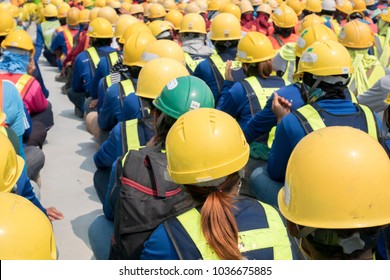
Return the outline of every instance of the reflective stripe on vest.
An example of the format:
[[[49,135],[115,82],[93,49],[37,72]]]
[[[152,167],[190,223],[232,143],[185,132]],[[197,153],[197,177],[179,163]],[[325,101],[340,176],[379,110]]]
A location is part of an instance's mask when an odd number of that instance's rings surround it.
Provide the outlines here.
[[[120,89],[124,91],[123,92],[124,96],[127,96],[132,93],[135,92],[135,91],[132,81],[129,79],[125,80],[124,80],[119,83],[121,85]]]
[[[313,131],[327,127],[318,111],[317,111],[312,105],[308,104],[296,110],[306,118],[307,122],[311,127]],[[377,140],[378,139],[376,123],[375,118],[371,110],[367,107],[363,105],[355,105],[361,108],[365,115],[367,124],[368,131],[367,132],[370,136]]]
[[[34,80],[35,79],[31,76],[27,74],[22,74],[24,75],[21,75],[17,82],[16,81],[15,86],[20,94],[20,95],[22,99],[23,100],[30,86]]]
[[[292,254],[290,246],[290,242],[285,227],[281,218],[277,211],[269,205],[259,202],[262,206],[266,215],[269,228],[256,229],[240,232],[238,234],[238,245],[241,253],[268,248],[273,248],[275,260],[292,259]],[[176,217],[186,231],[198,249],[204,260],[218,260],[219,258],[213,249],[208,244],[201,229],[201,214],[194,208]],[[275,244],[279,244],[276,247]]]
[[[56,28],[60,26],[60,22],[57,20],[55,21],[46,21],[41,23],[42,33],[44,41],[46,48],[50,49],[50,47],[53,35]]]
[[[223,78],[224,80],[225,78],[226,64],[219,55],[215,52],[214,51],[210,57],[210,58],[213,62],[221,75]],[[231,68],[233,69],[237,69],[242,67],[242,63],[234,60],[233,62],[232,60],[232,64]]]
[[[105,85],[103,86],[105,86],[105,90],[111,86],[112,84],[111,74],[110,74],[106,76],[104,80],[105,81]]]
[[[133,119],[125,122],[126,138],[127,147],[127,151],[132,150],[137,150],[143,147],[143,145],[142,147],[139,140],[138,129],[138,119]]]
[[[260,106],[262,110],[265,106],[268,99],[272,94],[274,92],[280,88],[263,88],[260,83],[258,79],[254,76],[244,79],[247,81],[252,88],[254,93],[255,93],[260,105]]]
[[[381,78],[386,75],[386,73],[382,65],[380,64],[376,64],[373,69],[372,67],[366,71],[366,78],[369,88],[365,89],[364,91],[365,91],[374,86],[375,83]],[[365,93],[363,92],[358,92],[358,90],[356,86],[356,81],[353,77],[349,83],[348,88],[348,89],[356,95],[356,96]]]
[[[65,41],[67,52],[68,54],[69,52],[73,46],[73,37],[69,29],[67,28],[66,27],[63,31]]]
[[[100,62],[100,58],[95,47],[91,47],[87,49],[86,48],[86,52],[89,57],[90,64],[93,75],[95,70],[96,69],[99,62]]]
[[[194,60],[189,53],[183,53],[185,54],[185,58],[186,64],[190,69],[193,73],[194,72],[198,64],[204,60],[205,59],[198,59]]]
[[[110,69],[113,65],[117,64],[116,63],[119,59],[118,53],[115,51],[110,53],[109,53],[108,57],[109,67]]]

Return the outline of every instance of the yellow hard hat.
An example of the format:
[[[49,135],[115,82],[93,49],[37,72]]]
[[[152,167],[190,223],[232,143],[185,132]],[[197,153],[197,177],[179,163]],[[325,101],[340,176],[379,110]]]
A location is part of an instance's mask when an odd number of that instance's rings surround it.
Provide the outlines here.
[[[9,9],[8,9],[13,18],[19,18],[20,14],[20,11],[18,7],[14,5],[11,4],[9,7]]]
[[[12,17],[12,16],[7,13],[3,11],[1,11],[0,14],[0,36],[5,36],[11,32],[15,27],[15,21]]]
[[[119,16],[115,24],[115,30],[114,35],[116,38],[120,38],[129,26],[132,24],[139,22],[139,20],[133,16],[129,14],[123,14]]]
[[[46,215],[30,201],[20,195],[9,193],[0,193],[0,249],[0,259],[5,260],[56,260],[56,245],[52,226],[50,221]]]
[[[295,26],[298,22],[298,18],[296,13],[295,12],[292,8],[284,4],[282,4],[274,10],[271,16],[271,18],[274,24],[279,27],[284,28],[291,28]]]
[[[390,10],[388,9],[384,11],[379,15],[382,20],[388,23],[390,22]]]
[[[297,16],[301,15],[302,11],[304,8],[304,4],[299,0],[287,0],[286,3],[289,6],[294,10],[297,15]]]
[[[121,6],[122,5],[120,1],[112,1],[109,3],[110,4],[108,5],[114,9],[119,9]]]
[[[221,5],[219,0],[212,0],[208,2],[208,6],[207,10],[210,11],[218,11]]]
[[[304,9],[308,11],[310,11],[314,13],[318,13],[322,11],[322,1],[320,0],[306,0],[305,6]]]
[[[69,4],[64,2],[59,5],[57,11],[58,9],[58,16],[56,16],[60,19],[61,18],[66,18],[67,14],[67,13],[70,9],[71,8]]]
[[[303,52],[306,48],[314,43],[319,41],[323,41],[332,40],[336,42],[338,41],[336,34],[329,28],[326,26],[322,24],[317,24],[309,27],[302,31],[299,36],[295,49],[295,55],[299,57],[301,57]]]
[[[183,14],[185,14],[185,8],[187,5],[187,3],[179,3],[177,6],[178,10]]]
[[[114,34],[112,28],[112,24],[106,19],[101,17],[97,17],[97,18],[91,21],[89,25],[87,35],[92,38],[113,38]]]
[[[166,11],[168,12],[173,10],[177,10],[177,8],[176,4],[174,0],[165,0],[162,4]]]
[[[148,25],[148,28],[152,31],[152,35],[158,39],[158,35],[166,31],[170,31],[172,28],[169,22],[161,20],[155,20]]]
[[[131,35],[139,32],[152,34],[151,30],[149,29],[145,23],[141,22],[136,22],[138,23],[131,24],[125,31],[122,35],[120,39],[119,38],[119,43],[124,44],[126,43],[126,41]]]
[[[298,29],[299,34],[300,33],[305,29],[311,26],[319,24],[323,24],[324,23],[323,19],[319,16],[315,14],[310,14],[306,16],[305,16],[302,20]]]
[[[52,4],[48,4],[45,8],[44,6],[43,12],[43,16],[46,17],[57,17],[58,15],[58,11],[56,6]]]
[[[261,12],[265,13],[269,15],[271,15],[273,11],[271,6],[268,4],[264,3],[260,5],[257,10],[257,13]]]
[[[189,76],[189,73],[185,66],[177,61],[169,58],[157,58],[150,61],[143,66],[139,74],[136,93],[138,96],[146,98],[153,99],[157,98],[161,93],[166,84],[173,79],[184,76]]]
[[[206,34],[206,26],[204,18],[201,15],[197,14],[186,14],[183,18],[181,22],[180,29],[179,33],[186,33],[184,32],[193,33],[197,33]]]
[[[240,9],[242,14],[249,12],[253,12],[254,10],[252,5],[250,1],[248,0],[242,0],[238,5],[238,6]]]
[[[166,141],[166,149],[168,165],[168,172],[172,180],[178,184],[193,184],[200,183],[222,178],[240,170],[245,166],[249,158],[249,146],[241,129],[236,120],[228,114],[220,110],[209,108],[201,108],[187,112],[181,116],[174,124],[169,131]]]
[[[35,50],[32,39],[31,38],[28,33],[24,30],[12,30],[6,37],[1,44],[2,48],[6,49],[9,47],[13,48],[17,48],[29,51],[33,54]]]
[[[129,12],[131,11],[132,4],[128,2],[123,2],[121,5],[122,8]]]
[[[157,58],[169,58],[178,62],[185,66],[185,57],[183,49],[175,42],[170,40],[162,39],[163,40],[158,40],[150,44],[144,51],[142,55],[142,60],[139,65],[144,65],[148,62]]]
[[[166,12],[163,6],[160,4],[155,3],[150,6],[148,13],[148,18],[153,19],[162,18],[166,16]]]
[[[272,44],[268,37],[258,32],[247,32],[245,36],[240,40],[237,49],[237,56],[236,60],[237,60],[243,63],[255,63],[265,61],[271,59],[275,56],[275,52],[272,46]]]
[[[132,66],[137,66],[142,67],[145,63],[141,63],[142,57],[142,53],[144,52],[145,48],[151,44],[156,41],[156,38],[152,35],[149,33],[139,32],[132,35],[127,39],[125,44],[123,54],[124,52],[124,58],[123,62],[125,65]]]
[[[183,18],[183,14],[180,11],[176,10],[172,10],[168,12],[165,18],[165,20],[171,22],[173,25],[175,30],[179,30],[180,29],[180,25]]]
[[[338,38],[339,42],[344,46],[348,48],[358,49],[363,48],[368,48],[374,45],[374,35],[372,30],[368,24],[363,22],[358,19],[356,19],[346,23],[340,31]]]
[[[89,21],[91,21],[97,18],[98,17],[98,13],[101,8],[99,7],[94,7],[90,12],[89,17]]]
[[[13,146],[7,136],[0,132],[1,159],[0,164],[0,192],[11,192],[20,176],[23,170],[25,164],[23,158],[17,155]]]
[[[353,73],[352,59],[347,49],[343,45],[338,42],[329,40],[325,41],[316,42],[305,49],[298,64],[298,68],[295,75],[300,75],[305,72],[313,74],[313,75],[322,76],[349,74]]]
[[[220,13],[215,16],[211,23],[210,34],[210,39],[216,41],[238,40],[242,38],[241,27],[239,20],[233,15],[229,13]]]
[[[346,14],[350,14],[353,10],[352,3],[348,0],[337,0],[336,3],[336,10],[338,10]]]
[[[352,4],[353,11],[362,12],[363,12],[367,9],[366,4],[364,0],[351,0],[351,4]]]
[[[88,8],[94,5],[93,1],[91,0],[83,0],[83,6],[86,8]]]
[[[116,22],[118,18],[118,14],[116,12],[113,8],[109,6],[104,6],[106,7],[101,8],[98,12],[97,16],[103,18],[107,19],[111,24],[112,26],[115,25]]]
[[[78,22],[80,14],[80,10],[78,8],[74,7],[72,7],[67,13],[66,19],[67,25],[72,26],[78,25]]]
[[[185,14],[194,13],[195,13],[199,14],[201,11],[199,7],[196,2],[192,2],[187,4],[184,10]]]
[[[231,3],[224,5],[219,11],[219,12],[224,13],[228,13],[232,14],[237,17],[237,19],[241,20],[241,11],[239,6]]]
[[[84,9],[80,11],[78,19],[78,24],[88,23],[90,20],[90,15],[92,11],[93,10],[86,9]]]
[[[196,0],[198,1],[195,1],[199,7],[201,11],[201,13],[207,13],[208,7],[208,5],[206,1],[200,0]]]
[[[106,6],[106,0],[95,0],[95,7],[99,7],[102,8]]]
[[[314,131],[302,139],[295,148],[289,159],[286,172],[285,186],[279,191],[278,198],[279,209],[286,219],[303,226],[326,229],[345,229],[373,227],[390,224],[390,206],[388,202],[390,198],[390,161],[385,151],[378,141],[362,131],[348,126],[333,126]]]
[[[138,4],[132,4],[130,11],[130,14],[135,15],[133,14],[144,13],[144,7],[142,5]]]

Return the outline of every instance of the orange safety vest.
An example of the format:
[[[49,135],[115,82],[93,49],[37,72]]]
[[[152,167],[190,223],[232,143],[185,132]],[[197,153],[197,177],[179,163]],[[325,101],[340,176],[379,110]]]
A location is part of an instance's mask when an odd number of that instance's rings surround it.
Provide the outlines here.
[[[3,80],[7,80],[12,82],[15,86],[20,94],[20,95],[22,99],[23,100],[29,89],[31,85],[34,81],[34,77],[31,76],[27,74],[17,74],[3,73],[5,74],[0,74],[0,81]]]
[[[73,35],[69,28],[64,28],[63,31],[65,41],[67,52],[68,54],[73,46]]]

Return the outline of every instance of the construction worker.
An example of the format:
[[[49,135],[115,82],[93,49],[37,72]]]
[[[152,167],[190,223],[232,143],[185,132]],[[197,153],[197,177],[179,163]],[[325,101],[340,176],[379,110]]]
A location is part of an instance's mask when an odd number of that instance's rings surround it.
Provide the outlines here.
[[[387,10],[379,16],[378,19],[377,26],[378,24],[378,34],[374,34],[375,45],[374,52],[375,50],[375,55],[383,66],[389,68],[390,62],[389,44],[390,40],[390,27],[389,29],[390,17],[389,10]]]
[[[150,7],[148,11],[147,19],[151,22],[155,20],[164,20],[166,15],[166,13],[165,9],[162,5],[157,3],[153,3]]]
[[[157,147],[165,142],[165,138],[168,131],[178,116],[189,110],[196,109],[200,107],[209,107],[214,106],[213,98],[211,93],[207,86],[202,81],[197,78],[189,76],[187,71],[184,66],[174,60],[163,58],[158,58],[147,63],[142,69],[139,77],[136,96],[137,105],[141,112],[136,119],[125,121],[115,127],[111,132],[110,138],[101,148],[99,158],[93,158],[102,160],[104,155],[106,163],[110,156],[114,156],[113,152],[103,151],[114,144],[117,148],[115,154],[119,154],[124,157],[119,159],[124,164],[129,153],[134,149],[138,150],[144,146]],[[114,185],[114,181],[117,177],[116,166],[116,158],[112,158],[111,174],[108,186],[95,185],[95,188],[99,186],[103,188],[97,190],[104,198],[103,207],[105,217],[100,216],[94,221],[89,230],[89,236],[95,256],[100,259],[108,259],[108,255],[110,242],[113,231],[114,210],[118,199],[118,193]],[[154,84],[149,83],[150,74],[160,73]],[[105,243],[99,242],[95,242],[102,239],[99,235],[101,234],[102,228],[105,234]],[[162,95],[157,103],[152,101]],[[182,102],[176,102],[179,95]],[[117,141],[122,137],[122,145]],[[150,114],[145,113],[150,110]],[[119,137],[115,141],[114,137]]]
[[[307,134],[315,130],[328,126],[349,126],[363,130],[377,140],[381,138],[381,129],[376,115],[369,107],[357,104],[346,99],[346,95],[349,78],[353,71],[352,60],[348,54],[348,50],[340,43],[329,40],[317,42],[309,46],[302,55],[298,65],[297,76],[302,76],[301,94],[303,99],[307,104],[290,113],[291,102],[283,98],[273,98],[273,109],[278,120],[278,124],[274,139],[269,156],[267,170],[262,167],[254,170],[251,175],[251,189],[257,198],[273,205],[277,205],[277,194],[281,187],[285,178],[287,163],[292,152],[297,143]]]
[[[350,21],[354,19],[360,19],[366,22],[370,27],[375,34],[378,33],[378,28],[377,24],[373,23],[373,20],[369,17],[364,14],[367,9],[366,5],[365,0],[351,0],[352,5],[353,7],[352,12],[348,15],[347,20],[347,22]]]
[[[57,67],[56,57],[54,53],[50,50],[50,46],[53,36],[55,29],[60,26],[60,22],[59,22],[57,17],[58,13],[57,7],[52,4],[48,4],[43,10],[43,14],[45,21],[37,25],[37,32],[36,39],[34,44],[35,48],[35,53],[34,60],[37,64],[43,48],[43,54],[44,56],[51,66]]]
[[[52,226],[49,220],[31,202],[18,195],[10,193],[0,193],[0,205],[1,209],[0,220],[0,229],[3,233],[0,237],[0,245],[2,249],[0,252],[0,258],[3,260],[56,260],[57,256],[56,245]]]
[[[15,22],[12,17],[8,13],[1,11],[0,12],[0,45],[2,42],[9,33],[10,32],[15,29]],[[2,49],[0,52],[0,57],[2,54]]]
[[[321,0],[306,0],[304,6],[301,16],[301,18],[303,18],[308,15],[310,14],[314,14],[318,15],[320,14],[322,9],[322,5]]]
[[[172,10],[168,12],[165,18],[165,21],[167,21],[173,24],[176,35],[179,31],[181,22],[182,22],[183,16],[184,15],[177,10]]]
[[[68,98],[75,106],[75,113],[78,117],[82,118],[84,114],[84,106],[85,98],[88,98],[91,90],[91,85],[94,74],[101,57],[103,57],[115,51],[115,49],[110,46],[114,35],[111,24],[107,19],[98,17],[89,23],[88,33],[87,33],[91,41],[91,47],[77,55],[74,65],[73,72],[72,87],[67,92]]]
[[[144,7],[142,5],[138,4],[132,4],[130,11],[130,14],[135,17],[137,18],[142,22],[144,22]]]
[[[270,40],[274,49],[277,50],[287,43],[292,42],[297,42],[298,38],[298,35],[293,33],[295,25],[298,23],[298,18],[294,10],[290,7],[282,3],[279,7],[274,10],[271,16],[273,23],[273,27],[274,31],[272,33],[270,30],[270,34],[268,37]]]
[[[239,6],[241,12],[240,23],[242,27],[243,31],[247,32],[252,31],[256,31],[255,19],[253,14],[254,10],[249,0],[243,0],[238,4],[238,8]]]
[[[285,185],[278,194],[278,203],[280,211],[286,219],[290,235],[299,239],[301,251],[308,259],[323,260],[373,260],[373,252],[380,232],[390,224],[389,206],[390,192],[388,185],[390,178],[390,161],[382,146],[366,133],[358,129],[347,127],[336,126],[325,128],[312,132],[301,140],[296,146],[288,162]],[[325,168],[315,168],[320,166]]]
[[[321,18],[324,20],[324,24],[333,30],[337,36],[339,33],[341,28],[340,25],[334,17],[335,17],[336,7],[336,0],[324,0],[322,3],[322,10],[320,14]]]
[[[256,11],[257,15],[256,19],[257,31],[262,33],[267,36],[269,35],[269,30],[271,25],[269,21],[272,13],[272,9],[270,6],[270,5],[263,3],[258,7]]]
[[[220,13],[212,21],[209,39],[210,39],[215,50],[211,56],[207,59],[198,64],[194,71],[193,75],[202,79],[209,86],[213,93],[216,103],[218,102],[225,78],[226,61],[230,60],[234,61],[236,56],[238,43],[242,36],[240,23],[236,17],[229,13]],[[239,62],[235,60],[233,67],[234,71],[232,72],[234,81],[240,81],[244,79],[245,75]]]
[[[154,21],[148,24],[148,26],[151,30],[154,37],[158,40],[164,39],[167,40],[174,40],[174,31],[173,26],[170,22],[166,21],[158,20],[154,20]]]
[[[212,50],[205,44],[206,36],[206,25],[204,20],[202,16],[198,14],[192,13],[190,14],[186,14],[183,18],[180,25],[179,36],[179,41],[184,51],[187,68],[191,74],[195,71],[197,65],[212,54]]]
[[[201,212],[197,207],[191,209],[159,226],[145,243],[141,259],[194,260],[201,259],[205,260],[280,259],[292,259],[293,257],[287,232],[280,215],[275,209],[268,205],[248,197],[238,195],[242,182],[242,169],[249,159],[249,147],[241,130],[234,118],[219,110],[208,108],[200,108],[186,113],[175,122],[168,134],[166,141],[166,151],[168,163],[168,172],[172,181],[183,186],[185,191],[189,193],[201,207]],[[253,232],[269,232],[272,237],[272,242],[265,244],[259,240],[269,239],[265,236]],[[249,230],[254,233],[251,237],[243,235]],[[251,222],[247,225],[244,221],[250,217]],[[182,138],[183,132],[188,138]],[[271,231],[264,231],[267,227]]]
[[[347,48],[353,60],[353,64],[355,71],[352,75],[349,84],[349,90],[358,96],[364,93],[366,97],[374,98],[377,97],[382,105],[387,96],[387,92],[383,92],[383,89],[381,79],[385,78],[386,75],[390,74],[390,70],[389,70],[381,65],[377,57],[368,54],[369,49],[374,45],[374,35],[368,24],[365,23],[357,19],[349,22],[342,28],[338,37],[341,44]],[[366,101],[362,103],[371,106],[371,104],[367,104]]]
[[[59,27],[55,30],[58,32],[57,30],[61,31],[61,27],[66,26],[66,19],[67,13],[71,8],[69,4],[65,2],[62,2],[57,8],[58,12],[58,16],[57,17],[60,23],[60,27]]]
[[[14,146],[20,145],[17,143],[11,143],[9,138],[2,132],[0,132],[0,142],[2,149],[0,168],[4,177],[0,179],[0,193],[8,193],[12,192],[27,199],[43,212],[52,221],[57,220],[61,220],[63,217],[62,213],[58,211],[55,207],[44,208],[37,197],[27,174],[25,166],[25,162],[22,156],[17,155]]]
[[[258,32],[248,32],[240,41],[237,48],[237,60],[241,62],[243,70],[247,78],[240,82],[234,82],[232,76],[231,63],[227,62],[224,85],[219,100],[215,108],[221,110],[229,114],[236,119],[242,128],[252,116],[265,107],[266,102],[273,92],[284,86],[285,82],[281,77],[271,75],[273,71],[272,62],[275,52],[269,39],[264,35]]]
[[[334,19],[336,19],[340,26],[344,26],[348,17],[348,16],[352,11],[353,9],[352,4],[350,0],[338,0],[340,1],[336,1],[336,11],[334,15]]]
[[[78,23],[80,11],[78,8],[73,7],[67,12],[66,17],[66,25],[58,27],[54,33],[52,41],[50,47],[51,51],[56,54],[57,64],[60,71],[61,71],[63,67],[62,62],[70,51],[73,46],[73,39],[75,35],[79,32],[79,23]],[[56,76],[57,80],[58,82],[58,78]]]

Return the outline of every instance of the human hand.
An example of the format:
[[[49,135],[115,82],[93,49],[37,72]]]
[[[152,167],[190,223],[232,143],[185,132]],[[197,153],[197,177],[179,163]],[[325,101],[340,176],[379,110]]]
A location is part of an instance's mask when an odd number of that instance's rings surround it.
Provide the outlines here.
[[[275,91],[272,106],[272,110],[277,118],[277,123],[279,123],[284,116],[290,113],[290,111],[292,104],[291,102],[282,97],[280,97]]]
[[[99,99],[93,99],[90,103],[89,107],[92,109],[93,109],[97,106],[98,100]]]
[[[46,208],[47,215],[51,221],[58,220],[62,220],[64,217],[62,213],[58,211],[55,207],[48,207],[50,208]]]
[[[225,76],[225,80],[230,81],[234,81],[234,80],[232,76],[232,71],[231,67],[232,65],[232,61],[230,60],[229,59],[226,63]]]

